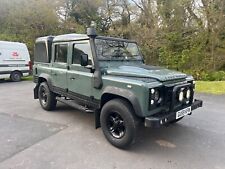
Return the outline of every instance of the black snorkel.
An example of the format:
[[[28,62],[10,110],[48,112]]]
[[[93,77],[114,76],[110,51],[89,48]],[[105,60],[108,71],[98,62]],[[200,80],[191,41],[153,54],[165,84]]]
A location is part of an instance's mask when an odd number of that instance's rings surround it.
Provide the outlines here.
[[[103,84],[102,80],[101,71],[100,69],[98,60],[97,55],[95,41],[95,37],[96,39],[97,35],[96,31],[94,27],[89,27],[91,28],[87,28],[87,35],[90,39],[90,42],[91,48],[94,64],[94,71],[93,82],[94,88],[99,89],[101,89]]]

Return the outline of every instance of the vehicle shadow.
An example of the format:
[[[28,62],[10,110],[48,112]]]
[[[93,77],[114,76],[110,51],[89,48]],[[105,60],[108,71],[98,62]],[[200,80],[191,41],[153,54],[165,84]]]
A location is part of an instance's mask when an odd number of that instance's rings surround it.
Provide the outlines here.
[[[144,126],[140,126],[138,130],[138,133],[135,144],[131,145],[126,151],[143,154],[155,153],[159,153],[163,151],[174,151],[178,149],[182,150],[183,152],[184,145],[192,145],[196,144],[196,138],[199,138],[199,134],[197,130],[191,126],[185,125],[187,124],[182,121],[189,120],[191,119],[183,119],[183,120],[176,124],[170,125],[166,127],[156,128],[145,128]],[[98,132],[97,133],[101,132],[101,127],[97,130],[94,129],[95,121],[94,114],[84,113],[70,107],[66,105],[60,104],[57,107],[56,113],[64,113],[71,114],[75,120],[78,120],[81,124],[90,129],[92,128],[94,132]],[[105,140],[104,135],[103,137],[104,141],[108,140]],[[198,139],[197,142],[199,141]]]
[[[95,126],[95,120],[94,113],[88,113],[82,112],[78,110],[63,103],[57,102],[57,106],[55,110],[53,111],[55,115],[56,114],[65,114],[65,116],[72,118],[71,122],[78,125],[82,125],[88,128],[92,129],[96,131]],[[77,124],[78,123],[80,124]]]
[[[9,80],[0,79],[0,83],[10,82],[9,81]]]
[[[15,82],[9,79],[0,79],[0,84],[3,83],[20,83],[25,81],[29,81],[24,78],[22,78],[21,81]]]
[[[193,145],[197,142],[195,138],[199,138],[199,134],[197,132],[195,128],[182,124],[182,121],[178,123],[166,127],[156,128],[146,128],[143,126],[140,127],[138,135],[136,141],[136,143],[130,147],[129,151],[130,151],[143,154],[155,153],[159,153],[163,151],[167,151],[171,152],[180,149],[180,150],[184,148],[185,146],[183,145]]]

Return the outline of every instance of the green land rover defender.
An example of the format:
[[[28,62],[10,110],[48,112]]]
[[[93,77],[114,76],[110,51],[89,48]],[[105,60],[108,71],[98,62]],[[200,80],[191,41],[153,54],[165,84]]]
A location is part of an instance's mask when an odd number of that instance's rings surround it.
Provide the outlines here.
[[[147,127],[158,127],[167,125],[179,121],[186,115],[191,115],[192,111],[202,106],[202,101],[194,99],[194,93],[195,83],[193,77],[182,73],[155,66],[148,66],[144,64],[144,61],[136,42],[131,40],[101,36],[97,36],[94,28],[87,28],[87,34],[71,34],[41,37],[36,40],[34,58],[33,74],[36,85],[34,89],[34,98],[39,100],[42,108],[49,111],[56,108],[57,101],[71,106],[81,111],[95,114],[95,128],[101,127],[106,139],[113,145],[120,148],[125,148],[135,141],[135,137],[139,130],[138,126],[143,125]]]

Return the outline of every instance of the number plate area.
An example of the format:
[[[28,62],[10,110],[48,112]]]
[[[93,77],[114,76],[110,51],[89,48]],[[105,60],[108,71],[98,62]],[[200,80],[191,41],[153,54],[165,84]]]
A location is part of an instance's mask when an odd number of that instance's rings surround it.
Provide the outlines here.
[[[187,115],[190,113],[191,113],[191,107],[188,107],[186,108],[176,112],[176,119],[178,119]]]

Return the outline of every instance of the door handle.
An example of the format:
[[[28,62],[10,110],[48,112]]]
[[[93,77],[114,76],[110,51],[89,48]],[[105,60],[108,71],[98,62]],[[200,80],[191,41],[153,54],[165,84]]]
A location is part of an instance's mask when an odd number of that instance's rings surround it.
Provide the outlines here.
[[[54,73],[51,75],[58,76],[56,75],[58,74]]]

